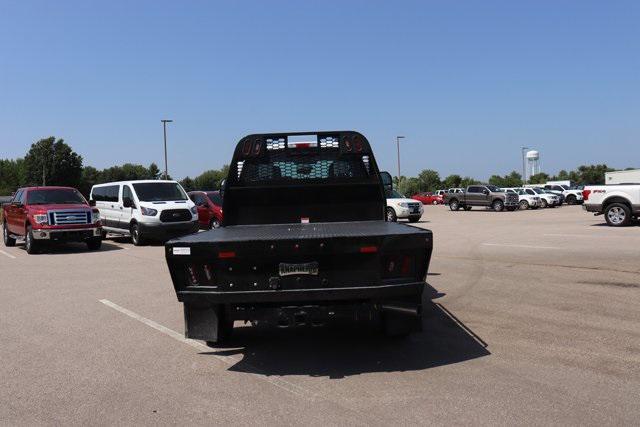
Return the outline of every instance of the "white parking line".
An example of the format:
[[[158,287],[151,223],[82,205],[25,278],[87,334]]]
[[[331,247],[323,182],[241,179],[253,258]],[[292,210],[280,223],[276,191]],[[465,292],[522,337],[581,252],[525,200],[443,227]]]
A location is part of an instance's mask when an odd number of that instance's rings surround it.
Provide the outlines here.
[[[118,305],[106,299],[101,299],[99,302],[144,324],[152,328],[169,336],[175,340],[199,350],[211,353],[212,349],[198,341],[186,338],[181,334],[160,324]],[[307,389],[279,378],[271,377],[257,376],[262,380],[270,383],[275,386],[301,397],[309,399],[316,397],[316,394]],[[235,364],[241,361],[241,357],[228,356],[213,354],[214,357],[228,366]],[[254,372],[258,372],[256,369]]]
[[[15,259],[17,258],[13,255],[6,252],[2,250],[0,250],[0,254],[2,254],[9,258],[14,259]]]
[[[490,246],[507,247],[518,248],[539,249],[544,249],[557,250],[562,249],[557,247],[543,246],[524,245],[518,244],[494,243],[482,243],[483,246]]]

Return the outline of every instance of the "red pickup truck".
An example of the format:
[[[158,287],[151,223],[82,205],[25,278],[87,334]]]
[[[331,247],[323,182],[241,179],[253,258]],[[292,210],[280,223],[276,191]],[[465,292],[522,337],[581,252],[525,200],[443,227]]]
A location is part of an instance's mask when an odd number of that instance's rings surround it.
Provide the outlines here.
[[[76,241],[85,242],[90,250],[95,250],[100,248],[102,240],[102,230],[98,210],[90,205],[78,190],[68,187],[27,187],[18,189],[10,203],[3,206],[3,238],[5,246],[14,246],[17,238],[24,239],[26,251],[30,254],[35,253],[46,242]]]

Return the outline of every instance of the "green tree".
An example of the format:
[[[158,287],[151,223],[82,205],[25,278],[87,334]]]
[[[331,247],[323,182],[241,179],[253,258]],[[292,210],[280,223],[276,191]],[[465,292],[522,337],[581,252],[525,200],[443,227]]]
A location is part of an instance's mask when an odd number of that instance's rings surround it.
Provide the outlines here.
[[[82,169],[82,157],[76,153],[61,139],[56,140],[54,136],[40,140],[32,145],[25,157],[26,180],[28,184],[39,185],[52,185],[77,186],[80,180]]]
[[[605,184],[605,173],[607,172],[614,171],[614,169],[609,167],[605,164],[600,164],[596,165],[583,165],[578,168],[579,179],[578,182],[585,185],[589,184],[596,185],[601,185]]]
[[[156,163],[151,163],[148,168],[148,179],[158,179],[161,177],[162,173],[158,167]]]
[[[545,184],[548,180],[549,182],[549,175],[543,172],[540,172],[540,173],[532,175],[529,177],[528,182],[530,184]]]
[[[194,181],[188,176],[181,180],[180,183],[184,189],[184,190],[188,192],[193,191],[196,189],[194,185]]]
[[[414,177],[406,178],[402,177],[399,184],[396,189],[400,193],[408,197],[410,197],[415,194],[421,191],[421,183],[419,179]]]
[[[447,176],[444,180],[443,179],[442,185],[445,189],[452,188],[456,188],[461,186],[462,178],[460,175],[455,174]]]
[[[193,179],[193,183],[194,189],[199,190],[215,190],[219,189],[220,182],[227,177],[229,168],[228,165],[224,165],[221,169],[217,170],[209,170],[204,172],[200,175],[194,178]]]
[[[88,198],[93,185],[103,182],[101,174],[97,169],[91,166],[87,166],[83,168],[80,181],[78,188],[79,191]]]
[[[419,186],[416,192],[425,191],[430,191],[432,192],[438,190],[442,185],[439,174],[436,170],[426,169],[419,173],[417,178]]]
[[[496,175],[492,175],[489,179],[489,184],[491,184],[500,187],[518,187],[522,186],[522,178],[520,174],[513,170],[510,174],[503,176]]]
[[[473,178],[466,176],[467,177],[463,177],[460,182],[459,187],[466,188],[466,187],[471,185],[480,184],[480,181],[477,180]]]
[[[17,188],[24,185],[26,180],[25,175],[25,167],[23,159],[12,160],[8,159],[0,159],[0,196],[5,196],[10,195],[15,192]]]

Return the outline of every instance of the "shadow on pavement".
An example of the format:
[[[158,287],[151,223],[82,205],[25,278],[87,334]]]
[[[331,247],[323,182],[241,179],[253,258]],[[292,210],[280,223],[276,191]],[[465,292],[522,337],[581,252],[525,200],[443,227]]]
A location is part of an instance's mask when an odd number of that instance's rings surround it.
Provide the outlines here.
[[[244,346],[238,349],[223,349],[203,354],[224,355],[243,354],[242,360],[232,366],[229,370],[266,375],[307,375],[317,377],[342,378],[363,373],[380,372],[416,371],[465,361],[489,355],[487,344],[440,304],[432,302],[430,298],[444,295],[427,285],[425,296],[422,332],[403,339],[393,339],[374,332],[371,328],[350,328],[346,327],[310,329],[288,329],[282,330],[257,327],[235,328],[233,345]]]
[[[89,250],[86,244],[81,242],[59,243],[50,243],[44,244],[38,248],[38,255],[60,255],[81,253],[92,252],[90,253],[105,252],[123,250],[122,247],[103,241],[100,250]],[[22,248],[24,251],[24,244],[18,243]]]

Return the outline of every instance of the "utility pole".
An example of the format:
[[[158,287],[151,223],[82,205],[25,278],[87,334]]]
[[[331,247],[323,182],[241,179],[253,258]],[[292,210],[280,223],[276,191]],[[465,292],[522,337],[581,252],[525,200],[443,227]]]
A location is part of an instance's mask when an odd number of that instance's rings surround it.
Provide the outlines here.
[[[397,154],[398,174],[398,184],[400,181],[401,174],[400,161],[400,139],[404,139],[406,137],[402,136],[396,136],[397,150]]]
[[[521,147],[520,150],[522,153],[522,183],[523,185],[527,183],[527,164],[524,157],[525,155],[525,151],[529,149],[529,147]]]
[[[162,119],[161,122],[163,123],[164,139],[164,151],[165,167],[165,171],[164,176],[165,174],[165,180],[168,179],[168,171],[167,150],[167,141],[166,124],[169,123],[173,122],[173,120],[167,119]]]

